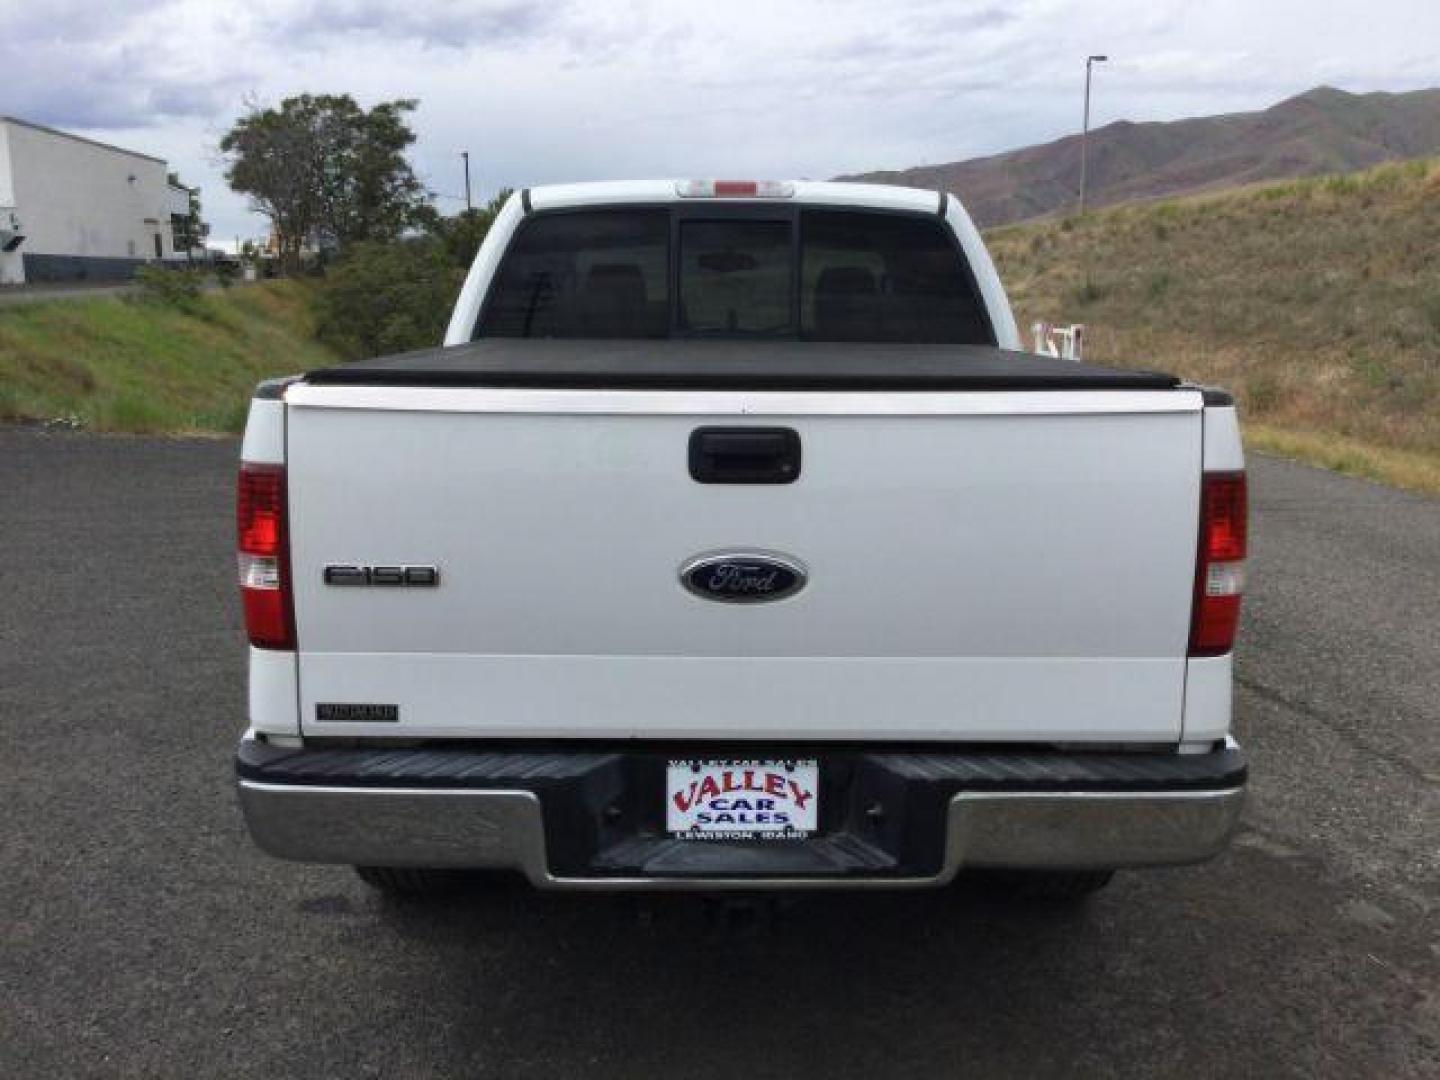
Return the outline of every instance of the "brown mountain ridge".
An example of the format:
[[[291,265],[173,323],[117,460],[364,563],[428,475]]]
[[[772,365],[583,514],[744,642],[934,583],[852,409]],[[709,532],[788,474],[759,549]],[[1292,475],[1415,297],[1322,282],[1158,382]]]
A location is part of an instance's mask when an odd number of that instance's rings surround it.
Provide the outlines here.
[[[1090,131],[1088,201],[1093,206],[1236,186],[1264,180],[1353,171],[1388,161],[1440,154],[1440,87],[1403,93],[1352,93],[1323,85],[1261,111],[1160,122],[1119,121]],[[845,176],[838,179],[945,189],[957,193],[982,228],[1065,211],[1076,203],[1080,168],[1079,134],[1038,145],[967,161]]]

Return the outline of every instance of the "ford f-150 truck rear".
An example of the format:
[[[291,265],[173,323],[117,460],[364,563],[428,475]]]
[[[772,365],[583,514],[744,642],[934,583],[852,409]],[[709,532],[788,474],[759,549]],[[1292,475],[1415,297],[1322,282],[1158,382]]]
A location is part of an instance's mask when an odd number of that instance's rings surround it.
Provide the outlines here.
[[[1004,869],[1070,894],[1101,885],[1115,868],[1199,862],[1221,849],[1239,815],[1246,765],[1230,731],[1231,660],[1245,561],[1245,482],[1236,415],[1228,396],[1159,374],[1022,354],[1008,302],[980,238],[956,199],[912,189],[820,183],[663,182],[533,188],[509,200],[475,259],[441,348],[331,368],[261,386],[250,410],[239,481],[240,576],[250,643],[250,725],[237,756],[241,802],[254,840],[279,857],[353,864],[382,887],[420,887],[457,868],[519,870],[538,886],[611,889],[940,885],[967,869]]]

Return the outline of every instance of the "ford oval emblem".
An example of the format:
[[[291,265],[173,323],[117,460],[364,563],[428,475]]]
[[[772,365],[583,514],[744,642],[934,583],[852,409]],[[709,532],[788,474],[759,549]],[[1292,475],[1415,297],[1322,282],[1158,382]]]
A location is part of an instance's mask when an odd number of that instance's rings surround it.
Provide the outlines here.
[[[732,603],[757,603],[779,600],[793,595],[803,588],[807,580],[807,572],[803,565],[791,558],[770,553],[747,551],[731,551],[698,556],[682,566],[680,573],[682,583],[693,594],[704,599]]]

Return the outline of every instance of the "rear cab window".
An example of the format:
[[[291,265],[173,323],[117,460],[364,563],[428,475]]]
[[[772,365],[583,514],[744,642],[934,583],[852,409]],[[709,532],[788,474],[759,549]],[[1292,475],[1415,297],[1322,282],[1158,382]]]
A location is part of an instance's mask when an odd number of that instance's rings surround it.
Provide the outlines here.
[[[506,253],[484,309],[479,336],[557,338],[663,338],[669,336],[669,214],[661,209],[611,209],[600,211],[538,215],[525,222]]]
[[[939,216],[859,210],[767,206],[763,208],[611,208],[537,213],[523,222],[503,260],[477,324],[475,336],[573,338],[757,337],[824,341],[995,344],[995,337],[972,274],[958,243]]]
[[[994,344],[985,311],[961,253],[944,224],[936,218],[862,212],[813,210],[801,214],[802,281],[801,286],[802,336],[811,340]]]
[[[683,332],[724,336],[758,335],[773,336],[794,334],[793,280],[794,276],[794,249],[791,222],[782,220],[698,220],[680,222],[678,329]]]

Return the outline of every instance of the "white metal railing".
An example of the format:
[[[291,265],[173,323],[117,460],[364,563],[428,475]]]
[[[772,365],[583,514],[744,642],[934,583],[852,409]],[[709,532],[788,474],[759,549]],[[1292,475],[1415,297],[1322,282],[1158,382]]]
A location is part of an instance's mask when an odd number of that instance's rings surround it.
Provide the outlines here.
[[[1085,326],[1081,324],[1072,324],[1063,326],[1042,322],[1034,322],[1032,328],[1034,351],[1038,354],[1078,361],[1082,359]]]

